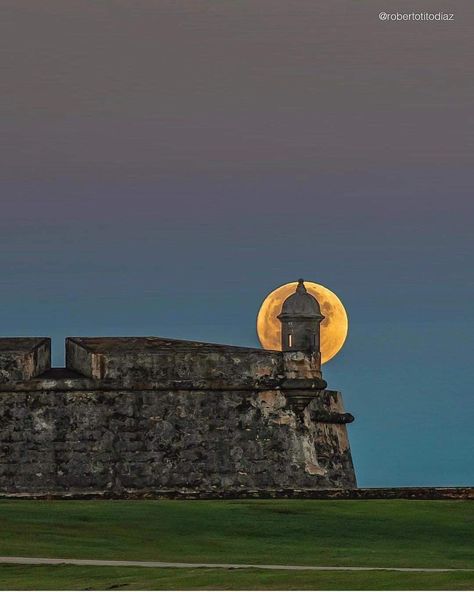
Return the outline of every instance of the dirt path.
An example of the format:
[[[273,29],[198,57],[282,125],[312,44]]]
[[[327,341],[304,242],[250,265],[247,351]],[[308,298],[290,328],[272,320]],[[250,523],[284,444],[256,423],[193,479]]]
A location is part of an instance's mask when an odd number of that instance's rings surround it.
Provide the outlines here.
[[[63,565],[94,566],[131,567],[166,568],[211,568],[234,569],[253,569],[276,570],[305,571],[387,571],[410,572],[451,572],[474,571],[474,568],[418,568],[396,567],[353,567],[349,566],[339,567],[317,566],[285,565],[252,564],[200,563],[192,563],[145,561],[107,560],[79,559],[53,558],[15,557],[0,557],[0,564],[46,565]]]

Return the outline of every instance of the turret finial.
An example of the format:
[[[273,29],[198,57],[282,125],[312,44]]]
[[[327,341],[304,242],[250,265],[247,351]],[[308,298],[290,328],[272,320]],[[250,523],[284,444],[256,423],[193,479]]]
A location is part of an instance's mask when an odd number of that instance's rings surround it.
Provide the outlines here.
[[[307,292],[306,288],[304,284],[304,280],[302,279],[298,279],[298,284],[296,290],[296,292],[301,293]]]

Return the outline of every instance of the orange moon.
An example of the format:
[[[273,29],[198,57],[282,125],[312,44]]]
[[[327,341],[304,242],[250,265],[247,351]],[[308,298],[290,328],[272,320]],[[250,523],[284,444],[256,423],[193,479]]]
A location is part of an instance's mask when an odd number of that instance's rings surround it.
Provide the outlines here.
[[[329,289],[317,283],[305,281],[306,290],[316,298],[320,306],[324,318],[321,324],[321,362],[325,363],[334,357],[341,349],[346,339],[348,332],[348,317],[345,309],[340,299]],[[257,334],[263,349],[281,350],[281,324],[277,317],[280,313],[282,305],[285,299],[296,290],[297,282],[290,282],[277,288],[266,297],[261,306],[257,318]]]

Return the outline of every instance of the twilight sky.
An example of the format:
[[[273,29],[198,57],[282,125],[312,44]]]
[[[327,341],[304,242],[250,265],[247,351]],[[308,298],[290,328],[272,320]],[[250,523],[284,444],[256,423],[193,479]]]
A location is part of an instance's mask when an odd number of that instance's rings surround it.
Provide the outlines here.
[[[303,277],[325,285],[340,296],[350,316],[350,334],[344,350],[323,368],[330,387],[343,390],[346,408],[357,417],[349,433],[360,486],[474,484],[474,363],[473,181],[474,19],[471,0],[392,2],[343,0],[336,2],[269,0],[2,0],[0,26],[0,116],[0,333],[4,335],[44,335],[53,337],[55,364],[63,364],[63,338],[68,335],[155,335],[256,346],[255,317],[263,297],[278,285]],[[452,11],[455,22],[381,22],[379,11]]]

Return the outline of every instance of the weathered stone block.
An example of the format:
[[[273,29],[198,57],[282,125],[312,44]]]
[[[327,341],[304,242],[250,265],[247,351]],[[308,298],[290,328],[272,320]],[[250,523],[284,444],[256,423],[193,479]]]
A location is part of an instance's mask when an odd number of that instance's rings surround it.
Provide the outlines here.
[[[335,412],[343,411],[340,393],[328,392],[316,393],[303,417],[299,417],[288,407],[285,395],[280,391],[158,391],[122,390],[116,392],[59,390],[3,393],[0,398],[0,492],[34,493],[103,492],[121,496],[123,492],[138,492],[145,495],[169,491],[188,491],[200,495],[216,490],[312,489],[356,486],[345,425],[318,423],[313,420],[313,414],[323,407]]]
[[[199,388],[227,389],[265,385],[274,386],[284,378],[283,358],[281,352],[180,340],[174,340],[151,337],[133,338],[75,338],[66,339],[66,365],[68,369],[78,372],[92,379],[106,381],[118,381],[125,387],[139,388],[145,386],[171,387],[188,389]]]
[[[23,381],[27,381],[35,377],[40,375],[51,367],[51,343],[49,338],[0,338],[0,384]]]

